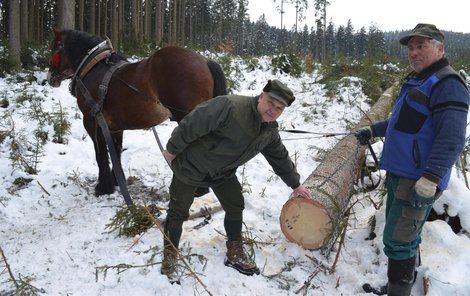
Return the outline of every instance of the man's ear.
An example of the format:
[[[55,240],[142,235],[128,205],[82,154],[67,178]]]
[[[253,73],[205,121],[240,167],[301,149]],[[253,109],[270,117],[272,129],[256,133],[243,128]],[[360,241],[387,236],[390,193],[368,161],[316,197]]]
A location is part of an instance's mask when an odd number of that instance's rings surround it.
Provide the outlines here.
[[[438,47],[439,53],[443,54],[444,56],[445,50],[445,46],[442,42],[442,44],[439,44]]]

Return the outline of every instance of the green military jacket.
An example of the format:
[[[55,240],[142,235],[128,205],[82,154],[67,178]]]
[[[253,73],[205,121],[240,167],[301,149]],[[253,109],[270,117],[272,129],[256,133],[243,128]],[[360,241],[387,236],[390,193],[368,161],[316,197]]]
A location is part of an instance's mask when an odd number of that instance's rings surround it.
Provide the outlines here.
[[[175,128],[168,142],[166,147],[169,152],[177,156],[171,163],[172,169],[176,177],[187,184],[202,186],[218,185],[234,175],[237,168],[245,163],[261,152],[273,168],[275,173],[291,188],[297,188],[300,184],[300,177],[290,159],[287,151],[280,139],[277,122],[265,123],[261,122],[261,117],[257,109],[258,97],[251,97],[231,95],[217,97],[199,105],[179,123],[179,126]]]

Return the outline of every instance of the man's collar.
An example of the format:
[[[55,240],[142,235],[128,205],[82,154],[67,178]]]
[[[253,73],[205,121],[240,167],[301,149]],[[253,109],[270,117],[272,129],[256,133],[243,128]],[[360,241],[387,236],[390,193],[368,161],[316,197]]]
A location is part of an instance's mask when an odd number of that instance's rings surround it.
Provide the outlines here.
[[[449,64],[448,60],[444,57],[432,64],[428,67],[424,69],[420,72],[413,75],[411,75],[415,77],[414,78],[419,80],[424,79],[430,76],[439,70],[449,65]]]

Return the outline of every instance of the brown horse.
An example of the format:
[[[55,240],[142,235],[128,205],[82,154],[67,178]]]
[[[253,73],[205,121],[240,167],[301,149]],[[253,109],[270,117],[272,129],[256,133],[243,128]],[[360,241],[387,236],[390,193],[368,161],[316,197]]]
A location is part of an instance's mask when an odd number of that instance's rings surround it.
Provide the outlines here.
[[[139,62],[125,64],[114,72],[110,79],[107,92],[101,111],[110,130],[119,160],[122,148],[123,130],[130,129],[143,129],[152,127],[169,118],[178,122],[198,104],[213,97],[227,93],[226,82],[222,69],[216,62],[209,60],[190,50],[178,47],[166,47],[157,51],[147,58]],[[103,44],[105,39],[75,30],[54,31],[55,35],[52,49],[53,53],[48,74],[48,81],[51,86],[58,87],[63,80],[72,77],[71,92],[77,99],[78,105],[83,114],[83,123],[94,144],[96,159],[99,169],[98,183],[95,188],[95,195],[109,194],[114,192],[116,184],[114,172],[110,170],[107,148],[103,134],[94,117],[90,113],[91,109],[87,104],[82,92],[75,90],[75,79],[79,76],[93,98],[98,101],[98,94],[103,78],[113,65],[120,63],[126,58],[110,50],[105,59],[100,60],[83,74],[86,64],[83,60],[89,57],[90,52]]]

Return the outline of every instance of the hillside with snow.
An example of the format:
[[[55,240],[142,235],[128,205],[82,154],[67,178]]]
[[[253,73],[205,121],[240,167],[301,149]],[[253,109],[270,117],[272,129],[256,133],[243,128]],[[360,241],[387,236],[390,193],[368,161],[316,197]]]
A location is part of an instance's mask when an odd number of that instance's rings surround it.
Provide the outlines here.
[[[292,191],[275,174],[261,154],[236,171],[244,189],[246,234],[254,238],[257,264],[261,271],[261,275],[248,277],[224,266],[225,244],[222,212],[215,213],[206,225],[201,218],[185,222],[181,245],[182,254],[189,254],[190,265],[207,287],[207,291],[191,276],[183,277],[181,285],[171,285],[160,272],[162,235],[157,228],[152,228],[142,235],[132,238],[119,236],[105,227],[124,203],[120,193],[97,197],[93,195],[98,173],[92,141],[83,127],[81,113],[66,81],[57,89],[44,84],[47,72],[43,70],[0,78],[0,99],[9,101],[8,106],[0,108],[0,130],[10,133],[0,141],[0,246],[15,278],[27,280],[42,295],[208,295],[208,291],[214,295],[366,295],[360,286],[367,282],[378,286],[386,283],[387,259],[383,253],[382,234],[385,206],[377,207],[383,197],[383,185],[371,192],[364,192],[358,187],[353,199],[358,200],[350,217],[344,244],[335,271],[330,273],[338,248],[326,258],[319,250],[306,250],[288,241],[281,232],[279,224],[280,211]],[[352,77],[338,91],[334,99],[327,96],[317,72],[294,78],[286,74],[272,73],[268,57],[260,59],[258,66],[250,69],[239,59],[232,62],[241,70],[232,78],[240,83],[234,93],[254,96],[259,94],[268,79],[279,79],[292,88],[297,99],[291,107],[287,108],[278,121],[281,129],[296,129],[314,132],[347,132],[369,108],[369,98],[362,92],[359,79]],[[428,295],[470,295],[470,191],[465,186],[461,171],[454,169],[449,188],[435,204],[436,212],[460,217],[463,230],[457,234],[442,220],[427,222],[423,231],[421,249],[423,264],[419,269],[418,280],[413,289],[413,295],[424,295],[423,277],[429,279]],[[128,187],[136,204],[155,204],[162,208],[167,208],[169,187],[172,175],[158,147],[151,130],[137,130],[124,132],[122,161],[123,171],[132,182]],[[325,152],[332,148],[339,139],[281,133],[284,142],[298,168],[302,181],[316,168]],[[16,142],[27,156],[38,146],[37,128],[40,124],[46,134],[35,163],[38,174],[27,174],[12,152],[12,143]],[[47,116],[56,114],[61,107],[71,125],[64,144],[54,142],[54,126],[49,122],[40,122]],[[16,288],[0,257],[0,295],[9,295]],[[194,201],[191,212],[197,212],[203,207],[217,207],[218,202],[212,192]],[[163,142],[167,141],[176,123],[167,121],[156,127]],[[368,240],[371,216],[376,218],[376,239]],[[379,141],[374,147],[380,153]]]

